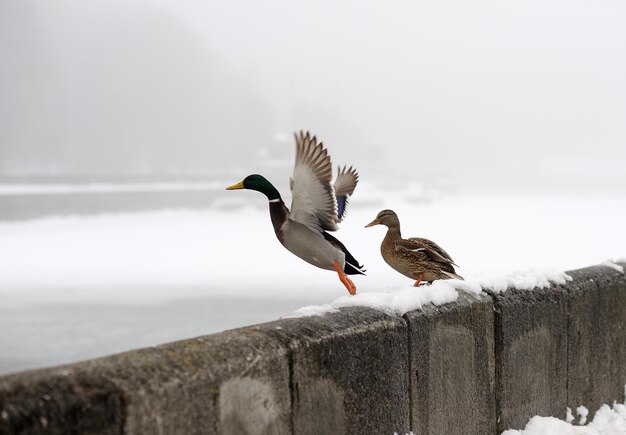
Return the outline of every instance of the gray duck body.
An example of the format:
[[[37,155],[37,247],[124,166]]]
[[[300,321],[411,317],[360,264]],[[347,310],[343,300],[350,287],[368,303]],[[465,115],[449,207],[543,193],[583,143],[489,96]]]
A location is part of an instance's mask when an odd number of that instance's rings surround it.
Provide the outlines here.
[[[324,236],[322,232],[316,231],[305,225],[288,218],[288,210],[282,200],[270,204],[270,213],[274,229],[276,236],[282,245],[290,252],[309,263],[317,267],[328,270],[334,270],[333,263],[335,260],[342,270],[345,269],[345,255],[341,248],[336,246]]]

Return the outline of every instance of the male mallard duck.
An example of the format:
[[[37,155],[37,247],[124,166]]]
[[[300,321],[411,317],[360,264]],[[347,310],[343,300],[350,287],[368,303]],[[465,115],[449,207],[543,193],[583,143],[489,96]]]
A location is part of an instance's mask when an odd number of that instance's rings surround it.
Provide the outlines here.
[[[391,210],[382,210],[371,223],[367,224],[365,228],[381,224],[388,227],[388,231],[381,245],[381,253],[383,258],[392,268],[406,276],[416,280],[414,286],[418,286],[423,279],[429,283],[439,279],[464,279],[455,272],[454,263],[450,255],[434,242],[423,238],[416,238],[402,239],[399,220],[395,212]]]
[[[364,274],[362,267],[341,242],[327,232],[338,230],[337,224],[341,222],[345,216],[348,199],[353,192],[358,182],[358,174],[352,167],[339,169],[336,181],[332,185],[332,166],[330,157],[322,142],[318,143],[316,137],[302,132],[295,135],[296,143],[296,155],[293,176],[290,180],[292,199],[291,212],[285,205],[277,189],[263,176],[256,174],[250,175],[240,182],[226,188],[227,190],[242,189],[256,190],[266,195],[269,201],[270,216],[277,238],[286,249],[311,264],[323,269],[337,271],[340,280],[352,295],[356,294],[356,286],[346,275]]]

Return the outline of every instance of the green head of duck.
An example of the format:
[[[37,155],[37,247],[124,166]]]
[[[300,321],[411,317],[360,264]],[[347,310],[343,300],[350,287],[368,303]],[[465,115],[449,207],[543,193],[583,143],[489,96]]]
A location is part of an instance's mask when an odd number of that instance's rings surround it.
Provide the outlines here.
[[[277,189],[264,177],[258,174],[252,174],[243,179],[241,182],[237,183],[226,188],[226,190],[235,190],[242,189],[253,190],[258,191],[266,195],[269,200],[279,199],[280,195]]]

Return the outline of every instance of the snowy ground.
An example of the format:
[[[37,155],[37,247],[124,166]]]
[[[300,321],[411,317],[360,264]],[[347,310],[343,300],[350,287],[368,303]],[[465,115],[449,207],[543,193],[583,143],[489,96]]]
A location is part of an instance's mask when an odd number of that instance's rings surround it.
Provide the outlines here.
[[[443,303],[456,297],[456,291],[443,284],[411,293],[411,281],[388,268],[377,251],[384,234],[383,227],[363,228],[382,208],[393,208],[400,216],[404,236],[424,236],[439,242],[455,259],[470,291],[482,285],[496,287],[508,283],[524,286],[545,284],[545,279],[565,279],[559,272],[626,256],[626,233],[623,229],[623,217],[626,213],[626,196],[615,194],[578,196],[558,194],[452,194],[435,198],[417,187],[390,196],[361,185],[345,223],[336,235],[368,269],[368,277],[354,276],[360,297],[350,301],[334,273],[314,268],[283,249],[273,235],[264,197],[254,192],[222,192],[214,201],[215,207],[201,210],[167,210],[148,212],[56,217],[0,223],[0,358],[0,372],[7,372],[86,358],[292,315],[305,315],[355,303],[391,307],[396,313],[432,300]],[[533,273],[514,273],[533,269]]]
[[[503,432],[502,435],[621,435],[626,434],[626,406],[622,403],[613,403],[612,406],[605,404],[600,407],[595,414],[592,420],[588,421],[589,410],[583,404],[575,409],[576,417],[570,408],[567,408],[565,420],[552,417],[535,416],[531,418],[523,430],[508,430]]]

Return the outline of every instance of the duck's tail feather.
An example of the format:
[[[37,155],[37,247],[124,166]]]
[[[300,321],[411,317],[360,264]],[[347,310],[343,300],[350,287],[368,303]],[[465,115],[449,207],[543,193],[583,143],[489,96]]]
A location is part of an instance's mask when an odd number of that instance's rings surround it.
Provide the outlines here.
[[[364,265],[359,265],[358,267],[352,264],[347,260],[345,261],[344,272],[348,275],[354,275],[358,274],[365,275],[366,270],[364,268],[363,270]]]
[[[463,280],[465,279],[459,275],[458,274],[445,271],[442,271],[442,273],[449,277],[450,279],[454,279]]]
[[[343,271],[348,275],[354,275],[358,274],[365,275],[364,265],[361,265],[340,241],[330,234],[324,231],[323,234],[324,238],[339,249],[345,254],[345,263]]]

